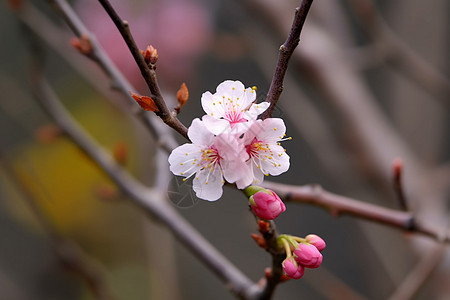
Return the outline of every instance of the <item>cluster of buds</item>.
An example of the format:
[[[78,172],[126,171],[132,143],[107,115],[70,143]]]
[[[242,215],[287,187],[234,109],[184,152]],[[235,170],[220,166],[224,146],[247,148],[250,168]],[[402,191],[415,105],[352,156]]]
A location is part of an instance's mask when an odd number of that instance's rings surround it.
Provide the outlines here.
[[[294,279],[300,279],[303,275],[305,271],[305,268],[317,268],[321,265],[323,258],[321,252],[325,247],[326,245],[323,239],[314,234],[310,234],[303,238],[287,235],[280,235],[278,238],[278,242],[285,248],[286,254],[286,258],[282,264],[283,269],[287,276]]]
[[[249,199],[250,205],[253,211],[260,219],[267,220],[273,220],[278,217],[281,213],[285,211],[286,209],[285,205],[276,193],[270,190],[257,186],[250,186],[246,188],[245,187],[244,192]]]

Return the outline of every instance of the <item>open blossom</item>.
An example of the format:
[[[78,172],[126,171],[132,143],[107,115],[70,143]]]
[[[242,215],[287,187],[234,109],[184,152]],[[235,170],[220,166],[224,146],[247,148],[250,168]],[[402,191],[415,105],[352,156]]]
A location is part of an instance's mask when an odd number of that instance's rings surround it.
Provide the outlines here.
[[[217,88],[215,94],[208,92],[203,93],[201,100],[202,106],[206,114],[202,119],[206,124],[209,130],[214,134],[227,133],[242,133],[247,130],[256,119],[258,115],[265,111],[269,105],[268,101],[258,104],[254,103],[256,99],[256,93],[254,89],[250,88],[245,88],[243,84],[239,81],[234,81],[228,80],[221,83]]]
[[[244,133],[243,142],[246,152],[250,158],[246,162],[249,170],[244,174],[247,175],[236,182],[238,188],[242,189],[251,184],[260,184],[264,179],[264,175],[279,175],[287,171],[290,165],[290,157],[285,153],[285,149],[279,143],[285,135],[286,128],[283,120],[278,118],[267,118],[269,119],[255,121],[251,127]]]
[[[225,134],[215,135],[210,132],[204,123],[197,118],[193,120],[192,124],[188,130],[188,136],[193,144],[186,143],[173,150],[169,157],[170,171],[176,175],[185,176],[187,178],[194,176],[193,183],[193,188],[197,197],[205,200],[214,201],[220,198],[222,194],[222,187],[224,183],[224,177],[228,182],[232,183],[241,178],[246,170],[245,160],[248,158],[244,152],[237,150],[243,147],[239,140],[233,135]]]

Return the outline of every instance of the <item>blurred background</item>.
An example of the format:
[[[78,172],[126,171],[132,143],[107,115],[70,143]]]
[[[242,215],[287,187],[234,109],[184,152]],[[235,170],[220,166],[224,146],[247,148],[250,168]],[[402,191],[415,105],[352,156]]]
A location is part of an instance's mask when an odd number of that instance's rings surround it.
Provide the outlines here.
[[[0,299],[96,299],[80,276],[60,263],[49,227],[84,253],[115,299],[234,299],[225,286],[163,228],[129,202],[96,166],[68,140],[37,105],[30,88],[30,70],[36,58],[43,64],[46,77],[66,107],[83,127],[107,149],[120,156],[126,168],[143,182],[150,185],[157,179],[154,138],[123,106],[124,99],[110,88],[111,83],[98,67],[69,44],[74,35],[48,1],[1,1],[0,6],[0,92]],[[400,209],[392,183],[392,161],[399,156],[404,162],[405,190],[410,206],[422,220],[447,229],[450,192],[450,100],[449,68],[450,4],[444,0],[390,1],[348,0],[342,1],[316,0],[312,6],[285,80],[284,90],[274,116],[285,119],[288,135],[294,139],[283,144],[292,160],[289,172],[268,180],[295,185],[317,183],[334,192],[391,208]],[[242,81],[247,86],[258,86],[258,101],[264,101],[276,64],[279,47],[286,39],[298,1],[247,0],[243,1],[149,0],[122,1],[114,0],[112,4],[123,18],[127,20],[140,48],[151,44],[158,50],[157,75],[170,109],[176,106],[176,92],[184,81],[189,88],[189,100],[178,117],[188,127],[194,118],[203,116],[200,100],[203,91],[214,91],[218,84],[227,79]],[[277,288],[274,299],[449,299],[450,257],[433,240],[405,234],[399,230],[345,216],[334,216],[322,208],[290,203],[277,221],[278,232],[302,236],[314,232],[325,239],[324,261],[320,269],[308,270],[302,279],[288,281]],[[174,178],[169,188],[169,199],[192,225],[254,281],[258,281],[271,263],[270,257],[249,238],[258,229],[241,192],[226,187],[223,198],[213,203],[189,197],[180,199],[178,192],[190,193],[190,186]],[[83,22],[96,36],[107,53],[139,93],[146,95],[148,91],[132,58],[115,27],[97,1],[79,0],[71,3]],[[413,295],[403,294],[398,290],[411,274],[426,274],[410,289]],[[413,272],[421,264],[431,266],[430,270]],[[173,131],[180,144],[186,142]]]

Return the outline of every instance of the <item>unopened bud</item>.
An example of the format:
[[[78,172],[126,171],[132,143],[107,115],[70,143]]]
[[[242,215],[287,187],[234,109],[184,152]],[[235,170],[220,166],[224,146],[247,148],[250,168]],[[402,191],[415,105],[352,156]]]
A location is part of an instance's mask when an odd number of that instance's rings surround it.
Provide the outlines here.
[[[278,217],[281,213],[285,211],[286,209],[285,205],[275,192],[267,189],[256,186],[250,186],[244,189],[244,193],[249,197],[249,201],[252,209],[255,214],[260,218],[264,220],[273,220]]]
[[[148,45],[145,51],[141,51],[141,52],[143,55],[146,62],[150,64],[154,64],[157,62],[158,58],[158,55],[156,47],[155,49],[152,45]]]
[[[71,45],[76,48],[79,52],[85,55],[87,55],[91,53],[93,49],[89,36],[83,34],[80,38],[73,38],[71,41]]]
[[[128,148],[125,142],[119,142],[115,144],[113,148],[113,156],[116,162],[121,165],[125,165],[127,160],[128,154]]]
[[[159,110],[154,101],[151,97],[146,96],[142,96],[134,93],[130,91],[131,92],[129,92],[132,97],[144,110],[158,112]]]
[[[183,107],[186,103],[188,100],[189,96],[189,92],[187,87],[185,83],[182,83],[179,90],[178,89],[177,94],[178,106],[174,108],[177,113],[180,113],[181,107]]]

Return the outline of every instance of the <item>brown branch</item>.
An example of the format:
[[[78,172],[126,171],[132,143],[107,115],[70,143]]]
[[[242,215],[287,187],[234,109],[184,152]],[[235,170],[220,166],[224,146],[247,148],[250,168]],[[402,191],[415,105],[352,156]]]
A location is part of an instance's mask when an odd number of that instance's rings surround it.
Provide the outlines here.
[[[168,152],[169,152],[178,145],[173,137],[168,131],[166,126],[161,123],[156,116],[139,108],[139,107],[128,92],[136,90],[122,74],[113,63],[97,40],[94,34],[88,30],[84,24],[65,0],[49,0],[60,14],[76,36],[80,39],[88,39],[91,46],[91,51],[85,55],[94,61],[112,81],[112,86],[122,94],[128,101],[130,111],[137,117],[156,139],[159,147]],[[92,76],[77,64],[74,64],[72,58],[68,57],[68,53],[61,51],[61,44],[64,43],[62,33],[57,30],[30,2],[22,5],[21,9],[17,11],[17,15],[20,20],[43,41],[59,54],[77,71],[99,90],[103,90],[96,84],[89,80]]]
[[[403,169],[404,167],[403,162],[400,158],[396,158],[398,159],[395,159],[392,166],[393,172],[393,185],[394,189],[401,208],[405,211],[409,211],[408,203],[405,194],[403,186]]]
[[[286,202],[304,203],[319,206],[329,210],[332,215],[337,216],[345,214],[366,220],[379,223],[404,230],[409,232],[423,234],[443,243],[450,243],[450,233],[445,229],[439,228],[432,226],[428,223],[418,220],[413,213],[395,210],[368,203],[362,201],[339,195],[324,190],[318,185],[294,186],[270,182],[266,181],[261,185],[274,191]]]
[[[99,1],[114,23],[122,36],[139,68],[144,79],[151,93],[150,97],[153,99],[160,112],[155,113],[169,126],[174,129],[187,139],[188,139],[187,133],[187,129],[178,119],[178,118],[171,113],[166,104],[161,93],[157,80],[155,69],[153,65],[148,66],[140,50],[136,44],[129,28],[128,22],[121,19],[108,0],[99,0]]]
[[[0,166],[4,169],[6,174],[11,181],[17,188],[25,202],[30,208],[39,223],[50,240],[56,255],[64,269],[72,272],[80,277],[85,283],[96,299],[103,300],[109,300],[114,299],[106,283],[103,275],[93,262],[91,258],[86,255],[78,245],[62,236],[54,225],[43,213],[37,204],[30,189],[18,172],[9,162],[5,156],[0,150]]]
[[[271,275],[267,274],[263,281],[264,284],[260,290],[257,299],[262,300],[271,299],[274,292],[276,288],[281,281],[283,273],[282,263],[286,256],[284,249],[280,248],[277,241],[278,235],[274,221],[263,221],[258,219],[255,214],[255,217],[258,221],[259,226],[259,230],[264,240],[265,249],[272,257],[272,265],[271,269],[270,274]]]
[[[309,10],[312,4],[313,0],[303,0],[300,6],[296,10],[294,20],[289,34],[284,44],[280,46],[278,60],[276,68],[266,99],[270,104],[269,108],[260,116],[263,119],[270,117],[274,109],[283,90],[283,82],[290,58],[293,52],[299,43],[300,41],[300,35]]]

